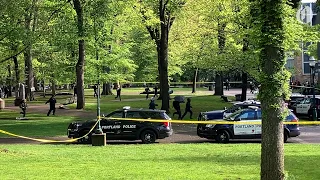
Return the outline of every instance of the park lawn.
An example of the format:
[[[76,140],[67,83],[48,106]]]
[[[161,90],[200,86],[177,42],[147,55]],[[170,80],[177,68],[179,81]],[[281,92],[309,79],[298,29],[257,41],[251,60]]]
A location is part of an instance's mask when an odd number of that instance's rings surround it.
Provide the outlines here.
[[[213,179],[217,180],[236,179],[259,179],[260,167],[260,144],[224,144],[204,143],[202,144],[163,144],[141,145],[137,144],[131,145],[108,145],[104,147],[93,147],[89,145],[0,145],[0,157],[1,155],[0,167],[1,179],[90,179],[181,179]],[[316,167],[320,166],[320,158],[319,145],[305,144],[285,144],[285,168],[288,179],[310,180],[319,178],[320,170]]]
[[[82,120],[78,118],[70,116],[51,116],[47,117],[46,115],[42,114],[35,114],[31,113],[27,115],[28,120],[15,120],[19,116],[17,112],[11,111],[0,111],[0,130],[7,131],[16,134],[24,136],[33,137],[45,137],[66,136],[68,124],[73,121]],[[0,133],[0,137],[13,137],[3,134]]]

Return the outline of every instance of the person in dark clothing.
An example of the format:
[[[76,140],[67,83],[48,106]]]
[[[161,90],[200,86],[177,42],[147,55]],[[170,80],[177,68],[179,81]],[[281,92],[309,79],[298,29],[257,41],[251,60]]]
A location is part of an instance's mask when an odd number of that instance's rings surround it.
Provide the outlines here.
[[[185,112],[182,117],[181,120],[185,117],[188,112],[190,113],[190,119],[192,119],[193,111],[192,113],[191,99],[189,98],[188,97],[186,105]]]
[[[120,86],[119,86],[116,91],[117,95],[115,98],[115,99],[119,98],[121,102],[121,90]]]
[[[6,87],[4,87],[4,98],[8,97],[6,98],[8,98],[9,93],[9,89],[6,85]]]
[[[173,118],[175,114],[178,114],[179,118],[178,116],[178,119],[181,119],[181,115],[180,102],[178,101],[173,101],[173,106],[176,111],[176,112],[173,113]]]
[[[254,85],[251,81],[249,85],[250,90],[250,94],[251,92],[253,95],[254,91]]]
[[[22,100],[21,101],[21,102],[19,106],[21,108],[22,112],[19,113],[23,115],[24,118],[26,114],[27,104],[25,99],[24,99]]]
[[[55,114],[55,108],[56,110],[55,106],[56,102],[55,95],[52,95],[52,96],[45,104],[49,103],[50,104],[50,108],[47,114],[47,116],[49,116],[52,110],[54,116]]]
[[[97,87],[97,85],[95,85],[93,86],[94,92],[94,97],[96,97],[97,96],[98,98]]]
[[[154,88],[154,97],[156,97],[158,92],[158,87],[156,85]]]
[[[149,96],[149,92],[150,90],[148,86],[146,86],[145,90],[146,94],[146,98],[147,100]]]
[[[152,110],[156,109],[157,108],[155,107],[159,105],[155,104],[155,102],[154,98],[151,98],[151,100],[149,104],[149,109],[154,109]]]
[[[74,85],[74,97],[77,96],[77,87],[78,86]]]
[[[230,87],[230,83],[228,79],[227,79],[225,83],[226,89],[227,90],[229,91]]]

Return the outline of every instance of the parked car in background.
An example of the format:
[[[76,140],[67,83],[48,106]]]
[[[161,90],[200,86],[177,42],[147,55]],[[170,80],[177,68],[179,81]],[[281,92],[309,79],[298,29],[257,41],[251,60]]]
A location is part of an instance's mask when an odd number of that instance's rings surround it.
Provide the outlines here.
[[[235,103],[230,107],[228,108],[224,107],[226,108],[223,110],[219,110],[204,112],[200,112],[199,116],[197,117],[204,117],[208,120],[218,119],[222,119],[226,117],[240,109],[244,109],[250,107],[248,106],[253,106],[260,107],[261,105],[262,104],[258,101],[253,100],[249,100],[247,101]]]
[[[320,114],[320,97],[315,97],[315,99],[311,98],[312,97],[307,97],[302,100],[296,103],[295,111],[296,115],[307,115],[311,121],[312,117],[312,109],[315,107],[317,111],[317,114]],[[313,102],[315,100],[315,105]]]
[[[141,119],[156,119],[171,120],[164,110],[138,109],[133,109],[127,106],[122,109],[115,111],[102,118],[100,122],[103,132],[106,133],[106,138],[110,140],[140,140],[144,143],[154,143],[158,139],[162,139],[171,136],[173,132],[173,130],[170,122],[151,122],[145,121],[123,120],[114,120],[111,118],[118,118]],[[89,130],[96,124],[96,120],[81,122],[74,122],[68,125],[68,138],[78,138],[87,134],[89,135],[84,137],[79,140],[81,142],[91,143],[91,138],[92,132],[88,134]]]
[[[198,124],[197,129],[197,135],[202,138],[214,139],[218,142],[223,143],[228,143],[230,139],[257,139],[261,138],[261,124]],[[250,107],[245,109],[239,110],[229,116],[223,120],[207,120],[204,116],[199,119],[199,121],[224,122],[231,122],[229,121],[238,122],[261,122],[262,116],[261,109],[257,107]],[[284,125],[284,143],[291,137],[295,137],[300,135],[300,130],[298,124],[292,124],[288,125]],[[291,122],[298,122],[298,118],[289,110],[289,114],[286,118],[286,121]]]

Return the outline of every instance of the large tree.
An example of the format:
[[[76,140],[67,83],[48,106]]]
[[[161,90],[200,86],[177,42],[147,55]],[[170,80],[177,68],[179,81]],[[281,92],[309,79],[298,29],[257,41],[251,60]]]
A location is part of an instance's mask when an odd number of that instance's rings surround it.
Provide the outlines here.
[[[289,73],[286,71],[284,66],[286,62],[284,50],[285,32],[284,22],[285,18],[284,9],[287,9],[286,2],[282,0],[260,0],[255,4],[258,15],[260,31],[260,39],[259,37],[261,51],[260,52],[260,59],[261,69],[260,80],[261,86],[259,95],[262,105],[261,105],[263,113],[262,130],[261,157],[261,180],[270,180],[285,179],[284,166],[284,134],[283,121],[286,115],[286,109],[284,101],[284,97],[286,97],[288,92],[288,87]]]
[[[140,11],[147,29],[151,37],[154,41],[156,45],[158,57],[158,69],[160,85],[160,96],[162,99],[162,104],[161,109],[169,111],[169,95],[168,90],[169,92],[168,69],[168,59],[169,33],[172,25],[175,19],[176,13],[185,2],[184,0],[159,0],[155,1],[150,1],[144,2],[140,1]],[[150,16],[150,14],[153,14],[157,16]]]

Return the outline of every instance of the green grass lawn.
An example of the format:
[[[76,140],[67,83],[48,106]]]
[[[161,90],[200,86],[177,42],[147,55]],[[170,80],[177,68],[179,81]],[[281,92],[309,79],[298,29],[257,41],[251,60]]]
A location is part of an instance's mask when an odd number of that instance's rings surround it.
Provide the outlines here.
[[[0,145],[0,157],[1,155],[0,167],[1,179],[92,179],[187,179],[212,179],[216,180],[247,179],[259,179],[260,167],[260,144],[154,144],[150,145],[108,145],[105,147],[95,147],[83,145]],[[285,169],[289,179],[304,180],[319,179],[320,169],[319,171],[320,159],[319,145],[285,144]]]
[[[52,116],[48,117],[42,114],[27,114],[28,120],[15,120],[16,117],[19,116],[16,112],[10,111],[0,111],[0,129],[16,134],[24,136],[37,137],[61,136],[66,136],[67,128],[70,122],[75,121],[80,119],[75,117],[69,116]],[[0,133],[0,137],[12,137],[7,135]]]

